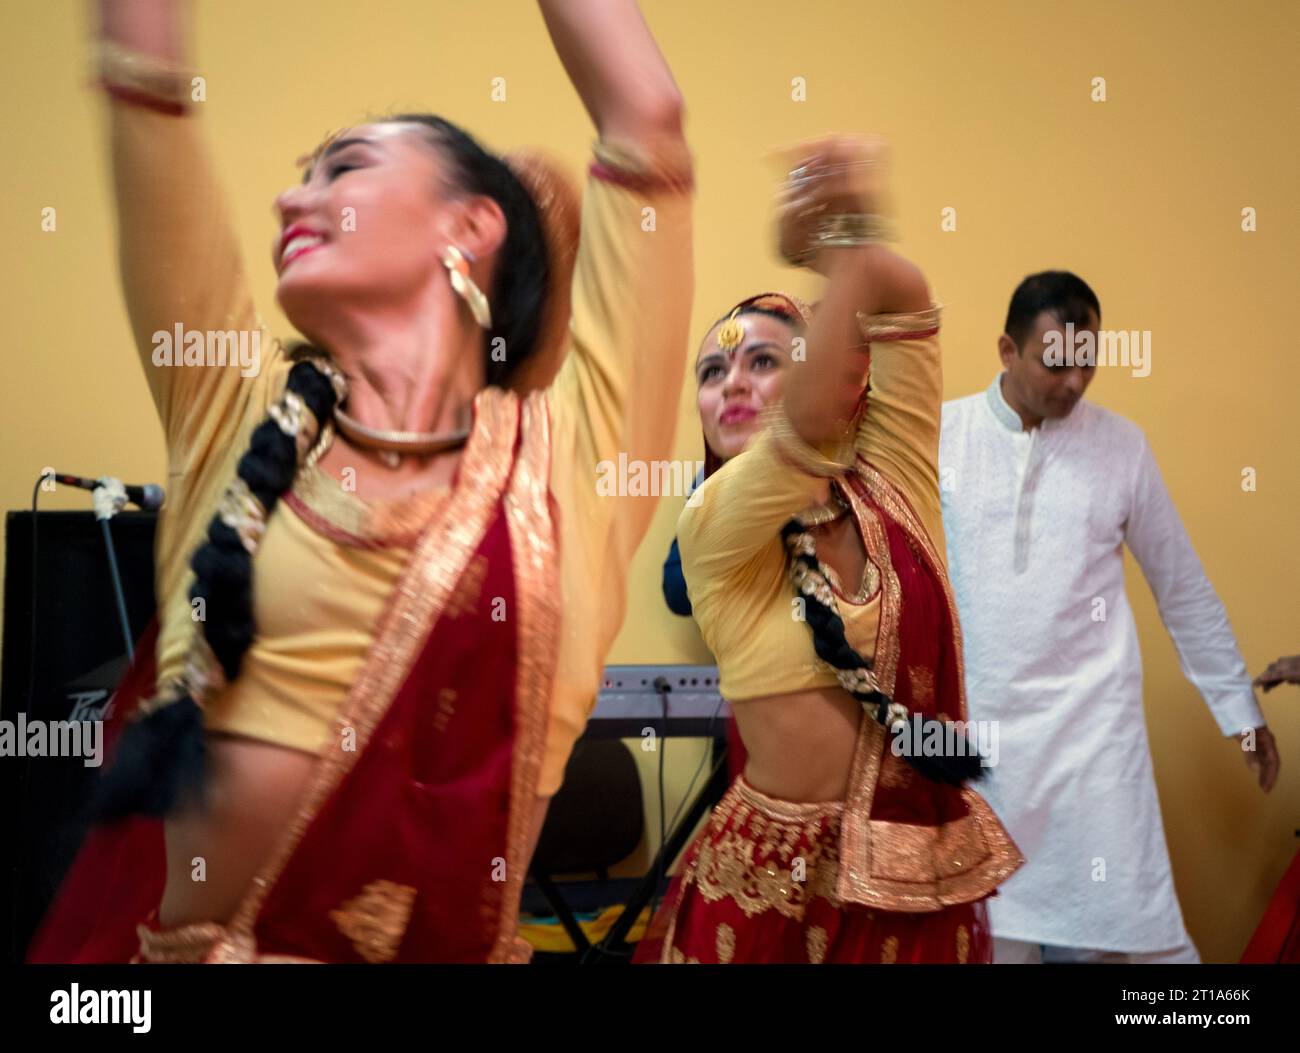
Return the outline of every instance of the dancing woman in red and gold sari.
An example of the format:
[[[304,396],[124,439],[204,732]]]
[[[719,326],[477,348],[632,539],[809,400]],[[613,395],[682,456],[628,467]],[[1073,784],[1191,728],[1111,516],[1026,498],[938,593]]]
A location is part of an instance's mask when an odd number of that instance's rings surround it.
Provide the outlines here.
[[[992,950],[983,901],[1023,860],[986,802],[966,784],[980,769],[974,755],[925,756],[897,733],[906,725],[965,720],[960,630],[946,572],[937,469],[941,393],[939,312],[918,269],[878,243],[874,151],[859,140],[832,140],[810,146],[807,162],[792,177],[781,223],[782,252],[828,277],[824,297],[813,313],[794,298],[770,293],[745,301],[711,332],[697,364],[701,411],[711,452],[728,446],[728,424],[744,428],[749,409],[760,409],[759,425],[740,452],[719,463],[682,513],[678,527],[682,566],[695,618],[720,667],[720,689],[734,711],[746,752],[745,767],[687,853],[639,959],[667,962],[988,962]],[[792,325],[764,382],[746,378],[752,359],[783,339],[776,316]],[[773,375],[779,378],[781,398],[762,409]]]
[[[449,121],[420,114],[376,119],[335,134],[312,155],[302,182],[277,198],[276,299],[309,345],[290,353],[261,325],[194,114],[174,0],[104,0],[102,79],[108,100],[123,279],[132,328],[168,444],[170,485],[158,543],[159,629],[116,697],[125,725],[98,804],[112,823],[93,832],[31,953],[41,961],[513,961],[529,954],[515,932],[520,891],[545,810],[596,695],[605,654],[623,617],[626,567],[652,516],[654,502],[597,496],[598,464],[618,457],[661,460],[671,449],[692,290],[689,201],[691,174],[675,84],[632,0],[541,0],[548,32],[600,134],[582,207],[561,174],[536,158],[498,158]],[[256,338],[260,361],[213,362],[212,333]],[[655,209],[655,231],[643,230],[644,209]]]

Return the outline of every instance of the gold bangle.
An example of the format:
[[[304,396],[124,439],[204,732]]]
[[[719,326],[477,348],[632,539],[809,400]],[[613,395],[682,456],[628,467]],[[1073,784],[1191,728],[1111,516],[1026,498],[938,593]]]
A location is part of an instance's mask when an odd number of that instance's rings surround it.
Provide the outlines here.
[[[793,266],[803,266],[810,262],[822,248],[858,247],[896,239],[892,223],[884,216],[868,213],[837,213],[828,215],[820,221],[816,230],[810,235],[807,243],[797,252],[780,252],[785,261]]]
[[[192,68],[150,55],[132,50],[111,40],[102,40],[97,48],[98,75],[105,83],[164,102],[188,106],[192,101],[192,83],[195,72]]]
[[[941,323],[942,305],[935,303],[923,311],[869,315],[859,310],[856,316],[862,336],[866,342],[894,340],[917,334],[927,333],[938,329]]]
[[[855,213],[839,213],[830,215],[821,221],[812,238],[812,243],[816,248],[829,247],[856,247],[893,239],[892,225],[886,218],[877,214]]]

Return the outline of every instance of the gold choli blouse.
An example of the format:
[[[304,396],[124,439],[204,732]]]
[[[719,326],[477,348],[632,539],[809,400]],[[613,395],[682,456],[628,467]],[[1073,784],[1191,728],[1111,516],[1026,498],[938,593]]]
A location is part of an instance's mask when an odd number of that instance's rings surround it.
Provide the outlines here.
[[[683,570],[696,621],[718,662],[721,694],[731,702],[839,685],[834,672],[817,658],[806,622],[793,617],[796,598],[789,580],[781,527],[812,502],[823,477],[800,469],[779,420],[779,405],[766,415],[775,424],[760,431],[741,454],[731,459],[706,481],[680,516],[677,529]],[[942,385],[938,333],[904,340],[882,337],[938,330],[941,309],[936,305],[926,312],[869,318],[868,334],[879,334],[871,344],[868,406],[855,435],[855,449],[909,500],[941,560],[946,560],[938,488],[938,443]],[[859,583],[845,583],[835,600],[849,641],[866,659],[875,658],[883,589],[897,588],[887,558],[880,558],[884,528],[854,508],[866,528],[868,556],[862,597],[853,596]]]
[[[569,349],[544,399],[550,415],[550,494],[559,510],[560,592],[557,663],[538,793],[553,795],[595,700],[606,653],[624,617],[627,567],[654,514],[654,499],[600,497],[595,484],[599,462],[626,456],[649,461],[671,457],[677,401],[684,372],[693,282],[688,157],[680,143],[652,146],[600,142],[595,153],[603,165],[652,177],[650,183],[589,178],[582,206],[582,235],[574,274]],[[254,308],[234,231],[195,117],[175,117],[110,100],[109,111],[122,278],[133,335],[167,440],[169,500],[160,518],[156,578],[161,633],[157,653],[160,683],[182,671],[191,621],[189,561],[254,429],[285,383],[290,363]],[[336,735],[333,719],[374,640],[373,630],[423,523],[433,517],[446,493],[369,505],[342,491],[341,483],[312,468],[297,478],[292,497],[272,515],[254,567],[254,602],[258,631],[239,678],[209,702],[207,727],[317,753]],[[187,331],[244,331],[260,341],[260,370],[245,378],[237,366],[171,366],[154,364],[155,333],[173,333],[178,323]],[[644,207],[656,209],[656,229],[648,234],[641,226]]]

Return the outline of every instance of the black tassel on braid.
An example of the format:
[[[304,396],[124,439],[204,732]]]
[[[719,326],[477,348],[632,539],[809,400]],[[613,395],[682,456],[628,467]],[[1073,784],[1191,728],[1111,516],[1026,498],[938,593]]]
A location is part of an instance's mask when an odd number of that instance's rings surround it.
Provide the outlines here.
[[[827,605],[815,595],[800,589],[799,594],[804,601],[804,618],[812,632],[816,655],[835,669],[850,672],[859,670],[870,672],[874,663],[862,656],[847,640],[843,622],[833,603]],[[901,755],[918,772],[935,782],[959,787],[984,775],[980,757],[974,752],[958,755],[924,756],[914,749]],[[782,537],[789,551],[793,569],[799,568],[825,581],[825,572],[815,554],[800,550],[797,539],[809,530],[794,518],[782,528]],[[845,688],[865,707],[868,715],[888,730],[891,722],[888,713],[893,701],[879,690],[855,688],[845,684]],[[940,721],[923,718],[921,740],[925,742],[932,725],[936,725],[946,741],[946,730]],[[907,718],[910,725],[914,718],[910,712]]]
[[[92,808],[96,821],[105,822],[137,814],[160,817],[177,809],[202,803],[207,761],[202,709],[191,695],[158,706],[145,717],[126,724],[111,764],[99,782]],[[189,598],[204,602],[203,633],[228,682],[236,678],[255,633],[252,587],[252,558],[237,533],[216,514],[210,522],[206,539],[190,561],[196,576]],[[249,449],[239,460],[236,473],[265,508],[268,520],[282,494],[289,489],[299,468],[296,442],[270,416],[254,429]],[[332,417],[337,395],[328,378],[312,362],[300,361],[289,372],[286,389],[300,396],[321,427]]]

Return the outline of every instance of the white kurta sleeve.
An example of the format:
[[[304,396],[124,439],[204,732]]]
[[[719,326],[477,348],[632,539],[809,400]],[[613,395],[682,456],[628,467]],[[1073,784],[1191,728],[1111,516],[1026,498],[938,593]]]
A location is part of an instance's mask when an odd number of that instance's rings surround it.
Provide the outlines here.
[[[1177,650],[1183,674],[1199,690],[1224,735],[1235,735],[1246,729],[1266,724],[1254,695],[1246,665],[1238,647],[1224,607],[1206,574],[1167,490],[1149,445],[1143,436],[1133,489],[1125,539],[1155,596],[1161,618]]]

